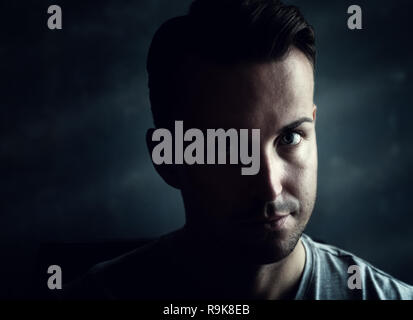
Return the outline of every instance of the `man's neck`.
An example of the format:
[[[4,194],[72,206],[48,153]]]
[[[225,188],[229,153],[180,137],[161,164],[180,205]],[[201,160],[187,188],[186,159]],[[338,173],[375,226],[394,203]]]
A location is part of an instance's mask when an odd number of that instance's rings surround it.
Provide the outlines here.
[[[286,257],[278,262],[266,264],[257,264],[245,263],[245,260],[218,259],[219,253],[215,251],[195,250],[186,253],[190,258],[190,266],[192,271],[199,275],[199,285],[211,293],[211,298],[221,296],[227,298],[252,299],[266,300],[285,299],[293,298],[299,283],[305,264],[305,250],[300,239],[293,251]],[[190,244],[190,248],[198,248],[198,237],[184,229],[178,232],[181,244]],[[205,243],[200,245],[205,249]]]
[[[305,264],[305,250],[300,239],[296,246],[289,256],[278,262],[260,266],[257,270],[255,280],[255,287],[253,293],[258,299],[267,299],[271,300],[282,299],[289,299],[294,298]]]

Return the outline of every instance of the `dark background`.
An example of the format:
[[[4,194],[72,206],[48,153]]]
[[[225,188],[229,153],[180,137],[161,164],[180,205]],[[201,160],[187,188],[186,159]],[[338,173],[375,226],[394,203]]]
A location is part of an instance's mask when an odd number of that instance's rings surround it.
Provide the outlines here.
[[[152,125],[146,82],[145,60],[150,40],[158,26],[168,18],[185,13],[191,1],[186,0],[95,1],[2,1],[0,5],[1,30],[0,57],[0,131],[1,135],[0,148],[0,254],[0,296],[14,298],[29,296],[36,255],[42,242],[95,242],[158,236],[184,225],[184,212],[179,192],[166,185],[153,169],[145,144],[145,131]],[[412,28],[410,24],[413,6],[410,1],[295,1],[316,29],[318,54],[315,101],[318,106],[319,182],[317,205],[307,231],[310,235],[355,253],[378,267],[413,285],[413,264],[412,151],[413,129],[411,125],[413,81],[411,51]],[[354,3],[363,8],[363,30],[351,31],[347,28],[347,8]],[[47,29],[47,7],[54,4],[61,5],[63,13],[63,30]]]

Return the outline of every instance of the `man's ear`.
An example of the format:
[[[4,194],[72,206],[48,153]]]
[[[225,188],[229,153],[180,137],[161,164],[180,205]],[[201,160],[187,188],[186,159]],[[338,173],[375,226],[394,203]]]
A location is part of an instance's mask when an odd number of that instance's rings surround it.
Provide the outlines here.
[[[152,136],[155,129],[151,128],[146,131],[146,142],[148,150],[150,155],[151,161],[155,169],[165,182],[169,185],[180,190],[182,186],[183,169],[183,165],[169,164],[162,164],[158,165],[153,162],[152,154],[153,150],[158,143],[152,140]]]
[[[316,122],[316,117],[317,107],[314,103],[313,112],[313,121]]]

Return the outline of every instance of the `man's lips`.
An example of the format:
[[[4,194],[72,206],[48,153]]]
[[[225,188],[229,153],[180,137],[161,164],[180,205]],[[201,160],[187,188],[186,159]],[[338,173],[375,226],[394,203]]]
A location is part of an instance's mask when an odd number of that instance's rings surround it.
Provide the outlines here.
[[[272,218],[264,219],[253,219],[245,220],[240,223],[244,224],[269,224],[277,222],[285,218],[291,214],[289,213],[276,213]]]

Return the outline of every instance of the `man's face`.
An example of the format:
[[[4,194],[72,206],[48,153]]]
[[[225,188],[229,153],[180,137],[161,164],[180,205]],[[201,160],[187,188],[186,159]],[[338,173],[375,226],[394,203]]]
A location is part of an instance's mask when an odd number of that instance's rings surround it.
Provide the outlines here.
[[[314,82],[312,66],[304,54],[294,48],[283,61],[225,67],[207,65],[191,68],[192,79],[186,85],[187,101],[197,113],[190,122],[185,122],[185,129],[192,127],[203,129],[209,128],[214,129],[223,128],[248,129],[251,140],[251,129],[260,129],[260,169],[257,175],[241,175],[240,165],[195,165],[186,167],[181,190],[184,200],[187,217],[187,226],[196,230],[207,239],[219,239],[221,247],[260,263],[268,263],[281,260],[293,250],[311,215],[315,203],[317,179],[317,150],[315,128],[315,107],[313,101]],[[271,220],[271,223],[258,222]]]

